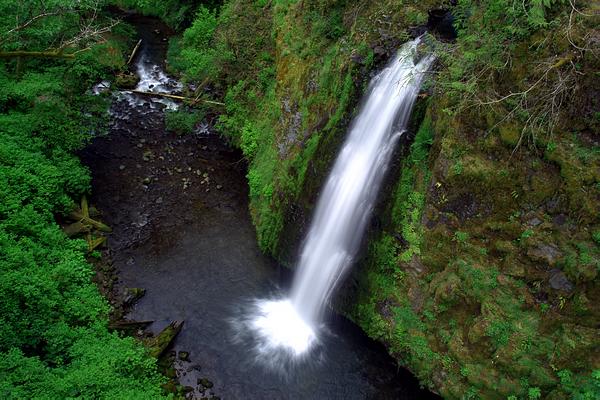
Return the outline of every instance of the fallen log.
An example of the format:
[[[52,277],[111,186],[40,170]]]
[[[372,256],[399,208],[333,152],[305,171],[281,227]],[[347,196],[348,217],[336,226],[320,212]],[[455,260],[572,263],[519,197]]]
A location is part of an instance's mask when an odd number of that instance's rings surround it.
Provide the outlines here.
[[[101,231],[109,233],[113,231],[111,228],[103,223],[85,216],[82,212],[78,210],[73,210],[69,215],[73,220],[77,220],[84,224],[90,225]]]
[[[90,237],[88,241],[88,246],[89,252],[91,252],[101,245],[105,243],[106,241],[106,237],[102,236],[92,239],[90,235]]]
[[[62,228],[64,232],[68,237],[72,237],[78,234],[90,232],[91,226],[86,224],[83,224],[80,220]]]
[[[0,58],[13,58],[17,57],[22,58],[52,58],[71,59],[75,59],[75,53],[64,53],[57,51],[7,51],[3,52],[0,52]]]
[[[109,329],[125,330],[142,329],[146,328],[146,327],[154,322],[153,320],[133,321],[126,321],[116,321],[109,324]]]
[[[89,218],[89,207],[87,199],[88,198],[84,195],[81,199],[81,209],[82,213],[84,216]]]
[[[183,96],[170,94],[166,93],[151,92],[136,90],[130,90],[130,92],[137,94],[150,96],[153,97],[159,97],[172,99],[176,100],[183,101],[193,104],[200,102],[217,105],[224,106],[225,104],[221,102],[206,100],[199,100]]]
[[[138,49],[142,42],[142,39],[140,39],[135,46],[127,62],[127,65],[129,65],[135,56],[135,53],[136,55]]]
[[[177,335],[181,331],[184,321],[173,321],[155,337],[145,340],[145,344],[149,351],[149,354],[153,357],[159,357],[166,350]]]

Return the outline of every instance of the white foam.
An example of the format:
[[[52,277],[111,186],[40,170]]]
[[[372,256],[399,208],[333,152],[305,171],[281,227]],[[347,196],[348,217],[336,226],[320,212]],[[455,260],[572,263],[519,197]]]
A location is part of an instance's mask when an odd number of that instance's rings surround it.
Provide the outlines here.
[[[318,340],[313,329],[298,313],[289,299],[275,301],[261,301],[257,302],[257,313],[252,320],[251,324],[251,328],[255,330],[258,336],[259,342],[259,352],[266,353],[282,348],[289,350],[295,356],[299,356],[309,350],[314,343]]]

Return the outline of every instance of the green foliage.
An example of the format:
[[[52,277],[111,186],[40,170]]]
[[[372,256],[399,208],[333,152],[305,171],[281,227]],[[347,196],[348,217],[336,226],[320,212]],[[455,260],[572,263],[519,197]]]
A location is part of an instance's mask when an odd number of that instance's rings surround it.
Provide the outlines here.
[[[216,13],[201,5],[196,15],[191,27],[184,32],[181,47],[180,60],[177,62],[184,66],[187,78],[195,80],[202,80],[208,78],[216,78],[220,71],[220,59],[227,56],[228,52],[226,49],[213,46],[213,37],[218,23]]]
[[[541,392],[540,388],[536,387],[532,387],[528,389],[528,399],[532,400],[536,400],[540,398],[541,396]]]
[[[105,1],[87,0],[58,0],[40,1],[32,0],[20,1],[17,7],[14,1],[1,0],[0,7],[0,49],[9,51],[18,50],[25,50],[29,51],[44,50],[51,48],[67,48],[66,44],[81,33],[81,23],[96,27],[98,22],[96,18]],[[82,35],[71,44],[83,48],[98,41],[98,35]],[[72,47],[70,42],[68,47]]]
[[[167,111],[165,114],[165,124],[167,129],[180,135],[192,133],[197,124],[204,118],[204,114],[202,111],[184,108],[174,111]]]
[[[507,321],[497,320],[493,320],[489,325],[486,331],[487,336],[491,338],[494,345],[497,348],[503,347],[507,345],[513,330],[512,324]]]
[[[150,359],[141,346],[108,331],[108,304],[91,280],[94,272],[85,257],[87,247],[84,241],[68,239],[56,223],[54,216],[72,210],[73,200],[90,190],[89,173],[73,153],[84,145],[93,135],[102,133],[105,128],[107,102],[102,97],[89,94],[90,85],[121,64],[122,56],[117,43],[109,41],[80,54],[72,61],[30,60],[25,70],[17,68],[9,61],[0,64],[0,299],[0,397],[8,399],[37,398],[161,398],[160,377],[156,372],[155,360]],[[44,2],[49,10],[68,10],[67,14],[41,20],[12,38],[6,45],[16,48],[45,49],[51,39],[58,40],[60,35],[69,35],[79,30],[80,17],[72,11],[91,11],[97,1],[59,2]],[[13,24],[5,1],[0,3],[0,8],[6,12],[0,20],[3,29]],[[22,2],[23,9],[40,13],[42,2]]]
[[[454,239],[453,240],[457,241],[460,243],[466,243],[469,239],[470,235],[466,232],[456,231],[454,235]]]
[[[600,229],[599,231],[595,231],[592,235],[592,237],[594,241],[597,245],[600,245]]]
[[[499,271],[495,268],[479,266],[459,258],[456,262],[459,277],[466,283],[465,287],[469,288],[468,293],[480,301],[484,299],[491,291],[497,287],[497,276],[499,275]]]
[[[534,235],[534,231],[531,229],[526,229],[526,230],[522,232],[518,240],[520,241],[524,241]]]
[[[210,6],[214,7],[219,2],[210,0],[201,2],[197,0],[110,0],[110,2],[124,8],[133,9],[145,15],[154,16],[159,18],[167,23],[171,27],[175,29],[181,29],[187,27],[191,21],[195,11],[202,2],[204,6]]]
[[[557,374],[560,381],[561,389],[574,400],[590,400],[600,398],[600,370],[596,369],[588,376],[575,375],[569,370],[560,370]]]
[[[475,108],[480,111],[484,105],[490,127],[496,128],[503,123],[514,121],[521,127],[520,132],[515,132],[515,145],[520,145],[523,138],[544,134],[549,139],[555,127],[560,121],[559,110],[553,105],[564,102],[574,93],[572,89],[578,77],[571,52],[585,48],[586,36],[580,35],[583,22],[590,14],[578,13],[576,17],[568,17],[572,3],[562,0],[527,0],[518,5],[509,0],[459,0],[453,11],[458,36],[456,45],[449,51],[442,51],[441,55],[448,67],[439,82],[452,104],[445,110],[451,114]],[[555,33],[568,31],[570,45],[562,46],[564,52],[557,54],[556,42],[562,40]],[[538,67],[530,68],[531,56],[537,56],[541,59],[546,58]]]
[[[430,117],[426,117],[416,135],[406,162],[404,164],[392,211],[392,220],[395,226],[400,227],[403,239],[409,244],[400,256],[402,262],[409,262],[414,255],[420,254],[420,248],[422,232],[421,217],[425,201],[425,196],[423,192],[423,182],[427,181],[428,172],[427,159],[429,148],[433,140],[433,134]]]

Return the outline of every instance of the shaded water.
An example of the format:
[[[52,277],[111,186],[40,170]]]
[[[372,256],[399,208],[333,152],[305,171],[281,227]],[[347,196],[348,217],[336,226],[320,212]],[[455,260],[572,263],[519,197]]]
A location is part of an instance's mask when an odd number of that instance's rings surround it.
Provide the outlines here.
[[[244,315],[253,298],[269,296],[277,297],[287,291],[288,275],[259,251],[247,208],[246,170],[240,153],[230,148],[216,135],[194,134],[180,137],[164,129],[164,110],[167,105],[131,94],[132,98],[122,95],[113,102],[112,128],[108,136],[96,139],[81,157],[92,171],[95,203],[104,214],[104,220],[114,229],[109,241],[109,251],[119,276],[118,287],[138,287],[146,289],[146,295],[132,308],[128,317],[137,320],[153,320],[150,330],[157,333],[172,320],[185,320],[183,328],[173,345],[173,350],[190,352],[190,361],[178,360],[176,365],[179,382],[194,389],[189,395],[198,398],[215,394],[225,399],[425,399],[434,396],[419,389],[417,380],[404,370],[398,369],[383,347],[367,338],[356,326],[339,316],[334,316],[321,340],[323,346],[315,353],[311,363],[304,363],[287,376],[257,366],[249,343],[239,339],[231,320]],[[151,33],[158,27],[166,30],[154,19],[136,18],[134,22],[145,39],[142,61],[163,70],[164,45],[162,35]],[[198,378],[206,378],[215,384],[210,390],[198,384]]]

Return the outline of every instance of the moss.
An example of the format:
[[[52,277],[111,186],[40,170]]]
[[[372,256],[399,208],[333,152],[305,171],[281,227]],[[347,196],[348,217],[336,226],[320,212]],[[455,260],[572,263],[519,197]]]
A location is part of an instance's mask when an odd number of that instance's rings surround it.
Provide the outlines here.
[[[515,124],[504,124],[498,128],[499,134],[503,144],[507,145],[512,149],[516,147],[519,143],[521,136],[521,129]]]

